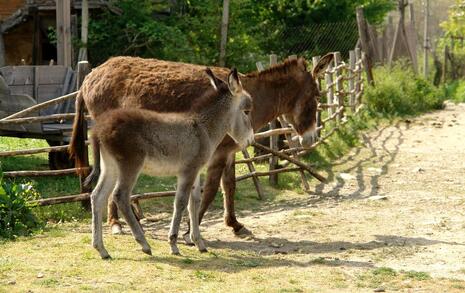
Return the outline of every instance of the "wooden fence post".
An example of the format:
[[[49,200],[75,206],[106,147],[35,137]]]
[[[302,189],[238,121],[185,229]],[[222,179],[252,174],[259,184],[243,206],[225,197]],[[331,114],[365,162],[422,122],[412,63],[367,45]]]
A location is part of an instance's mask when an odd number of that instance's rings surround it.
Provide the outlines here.
[[[3,29],[2,25],[0,23],[0,67],[2,67],[6,65],[6,54],[4,38]]]
[[[278,169],[278,157],[274,156],[272,156],[269,161],[269,170],[271,171],[277,169]],[[274,150],[279,151],[278,148],[278,136],[272,135],[270,138],[270,148]],[[272,173],[269,177],[269,181],[271,186],[277,186],[278,184],[278,174],[276,173]],[[270,66],[276,65],[277,61],[277,55],[275,54],[271,54],[270,57]],[[274,120],[270,122],[270,130],[276,129],[277,127],[276,119],[274,119]]]
[[[337,99],[338,109],[339,113],[337,117],[337,121],[339,122],[343,119],[344,115],[344,100],[345,96],[344,95],[344,91],[342,75],[342,69],[338,66],[342,64],[342,60],[340,52],[336,52],[334,53],[335,73],[335,92]]]
[[[250,173],[252,174],[252,179],[258,195],[258,197],[261,201],[264,198],[263,193],[261,189],[261,186],[257,175],[256,177],[256,171],[254,167],[253,162],[247,162],[246,164]],[[247,150],[247,149],[242,150],[242,152],[245,159],[250,159],[250,156]]]
[[[88,148],[89,147],[85,146],[82,156],[84,159],[83,166],[88,168],[79,175],[80,187],[80,193],[84,193],[91,192],[91,188],[85,188],[84,183],[85,178],[89,175],[89,171],[88,166],[89,168],[88,153]],[[77,89],[80,88],[86,76],[91,71],[89,62],[85,61],[79,61],[77,67]],[[84,120],[83,127],[80,131],[84,132],[84,136],[87,140],[87,122],[88,121]],[[82,202],[82,205],[88,210],[90,210],[90,200],[88,199]]]
[[[71,0],[62,0],[60,1],[56,1],[56,21],[57,43],[57,64],[67,66],[71,66],[72,43],[71,36],[71,21],[70,17],[71,11]]]
[[[221,32],[219,62],[219,66],[223,67],[225,64],[226,54],[227,38],[229,22],[229,5],[230,1],[228,0],[223,0],[223,12],[221,26]]]
[[[333,68],[332,64],[330,64],[327,69],[327,71],[325,74],[325,78],[327,97],[327,104],[331,107],[328,107],[328,114],[330,117],[333,113],[334,112],[332,106],[334,102],[334,92],[333,87],[334,89],[332,73],[333,69]]]
[[[359,34],[362,50],[368,54],[370,49],[369,42],[369,38],[367,30],[367,25],[366,21],[364,17],[363,8],[361,7],[357,7],[356,12],[357,22]],[[367,74],[367,79],[369,83],[369,84],[374,85],[374,81],[372,69],[372,56],[368,55],[366,59],[365,69]]]
[[[321,129],[319,128],[321,125],[321,110],[317,109],[316,117],[317,123],[317,136],[318,138],[321,137]],[[312,70],[315,68],[318,63],[320,59],[320,56],[315,56],[313,57],[312,58]],[[321,91],[321,78],[318,77],[316,81],[317,85],[319,91]]]
[[[447,79],[447,70],[448,54],[449,48],[447,44],[444,49],[444,59],[442,73],[442,82],[445,83],[446,83]]]
[[[362,68],[362,54],[360,48],[356,48],[355,51],[355,61],[356,67],[355,67],[357,71],[355,77],[355,103],[354,107],[356,108],[360,105],[361,101],[361,98],[359,92],[361,91],[362,73],[361,66]]]
[[[355,92],[356,94],[355,87],[355,81],[356,75],[354,71],[355,71],[356,67],[356,58],[355,51],[351,50],[350,52],[349,50],[349,77],[348,75],[349,81],[349,106],[351,107],[352,113],[354,113],[356,108],[355,101]]]

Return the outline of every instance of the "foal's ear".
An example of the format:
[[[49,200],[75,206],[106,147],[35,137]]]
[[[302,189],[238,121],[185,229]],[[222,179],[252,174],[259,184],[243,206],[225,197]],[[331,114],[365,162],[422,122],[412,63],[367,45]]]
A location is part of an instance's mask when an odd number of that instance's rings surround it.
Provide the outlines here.
[[[237,93],[242,91],[243,90],[242,85],[239,79],[238,73],[236,68],[233,68],[229,74],[228,77],[228,84],[229,88],[232,93]]]
[[[206,73],[211,83],[215,90],[218,90],[222,81],[215,76],[211,69],[207,67],[205,70]]]
[[[334,57],[333,53],[329,53],[321,58],[314,68],[312,72],[312,75],[314,79],[315,79],[322,76],[326,70],[329,65],[330,65],[334,58]]]

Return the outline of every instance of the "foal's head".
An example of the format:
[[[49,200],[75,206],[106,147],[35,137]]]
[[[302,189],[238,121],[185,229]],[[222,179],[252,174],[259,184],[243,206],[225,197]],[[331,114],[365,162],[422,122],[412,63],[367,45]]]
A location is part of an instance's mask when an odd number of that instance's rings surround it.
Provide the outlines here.
[[[232,69],[229,74],[227,84],[223,81],[215,76],[211,70],[207,67],[206,72],[215,90],[219,93],[227,89],[229,98],[229,107],[230,121],[228,121],[228,128],[227,133],[242,149],[254,141],[254,134],[250,118],[250,113],[253,105],[252,100],[248,92],[244,90],[241,83],[236,68]]]
[[[333,61],[333,54],[331,53],[322,57],[311,73],[307,71],[307,62],[302,58],[298,59],[300,85],[299,91],[290,112],[286,113],[284,116],[287,121],[292,124],[299,136],[299,140],[304,147],[310,146],[313,142],[313,138],[316,130],[316,124],[317,108],[320,97],[320,93],[316,81],[324,72],[329,64]]]

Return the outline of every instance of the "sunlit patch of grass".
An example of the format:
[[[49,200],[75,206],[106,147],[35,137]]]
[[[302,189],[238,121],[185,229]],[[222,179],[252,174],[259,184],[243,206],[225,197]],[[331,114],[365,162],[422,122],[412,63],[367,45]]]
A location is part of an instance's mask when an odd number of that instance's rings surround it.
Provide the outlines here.
[[[431,277],[428,273],[424,272],[410,271],[401,271],[404,278],[407,279],[411,279],[420,281],[424,280],[428,280],[432,278]]]
[[[402,288],[406,288],[415,287],[424,282],[431,280],[432,278],[427,272],[409,271],[395,271],[394,269],[386,267],[381,267],[366,272],[358,276],[358,280],[357,285],[360,287],[378,288],[379,287],[395,290]]]

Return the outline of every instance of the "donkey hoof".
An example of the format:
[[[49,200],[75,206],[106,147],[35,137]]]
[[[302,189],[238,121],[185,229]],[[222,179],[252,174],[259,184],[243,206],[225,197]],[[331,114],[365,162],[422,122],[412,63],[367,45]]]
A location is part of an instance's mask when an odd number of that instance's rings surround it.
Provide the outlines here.
[[[205,248],[199,248],[199,252],[203,253],[207,253],[208,252],[207,248],[203,247]]]
[[[146,254],[152,256],[152,252],[150,248],[143,248],[142,251]]]
[[[235,235],[241,237],[250,236],[254,234],[249,230],[243,226],[239,229],[240,230],[234,231],[234,233]]]
[[[118,223],[116,223],[112,225],[111,228],[112,235],[119,235],[123,234],[121,225]]]
[[[171,249],[171,254],[174,255],[180,255],[179,249],[175,246],[172,246]]]
[[[193,241],[192,242],[191,238],[189,234],[184,234],[183,237],[184,240],[186,245],[189,246],[193,246],[195,245]]]
[[[107,253],[109,252],[102,252],[104,253],[100,253],[101,258],[104,260],[109,260],[113,258]]]

